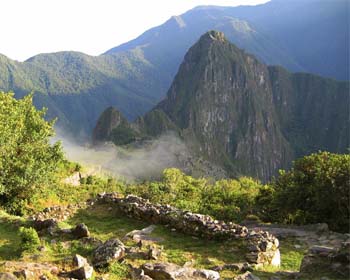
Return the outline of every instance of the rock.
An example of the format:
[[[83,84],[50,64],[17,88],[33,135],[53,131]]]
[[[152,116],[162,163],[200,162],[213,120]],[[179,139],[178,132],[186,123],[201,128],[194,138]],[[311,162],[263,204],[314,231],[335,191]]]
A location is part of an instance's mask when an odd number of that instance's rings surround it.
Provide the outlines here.
[[[331,253],[335,252],[335,249],[331,247],[321,246],[316,246],[318,245],[311,247],[309,250],[310,253],[313,254],[329,255]]]
[[[76,279],[89,279],[92,277],[93,271],[93,267],[88,264],[86,264],[83,266],[78,268],[78,269],[68,272],[67,275],[68,277]]]
[[[148,259],[152,260],[156,260],[161,256],[162,250],[161,248],[157,248],[156,246],[152,245],[151,245],[149,250],[147,254],[148,255]]]
[[[1,273],[0,271],[0,280],[16,280],[17,278],[17,277],[10,273]]]
[[[279,242],[277,238],[266,231],[257,230],[251,231],[244,226],[237,225],[232,222],[226,223],[223,221],[215,220],[209,216],[182,210],[169,205],[151,204],[148,200],[132,195],[122,197],[116,193],[102,193],[97,198],[97,202],[100,201],[104,203],[113,203],[117,209],[125,215],[132,218],[139,219],[153,223],[158,223],[166,225],[172,233],[179,231],[197,238],[216,239],[216,240],[239,239],[247,240],[249,245],[249,254],[246,259],[251,263],[260,264],[267,264],[279,267],[280,263]],[[160,241],[149,236],[149,234],[154,228],[154,226],[150,226],[144,229],[131,231],[124,238],[131,238],[142,246],[148,243]]]
[[[84,237],[79,240],[82,245],[88,245],[93,247],[97,247],[103,244],[103,242],[97,238],[93,237]]]
[[[84,266],[84,265],[88,264],[87,259],[77,254],[73,257],[73,265],[79,268]]]
[[[234,280],[259,280],[261,279],[250,272],[247,272],[243,274],[235,277]]]
[[[43,220],[36,220],[33,222],[33,226],[37,231],[41,231],[46,229],[53,228],[57,227],[58,225],[57,221],[54,219],[47,219]]]
[[[93,258],[92,262],[94,267],[102,267],[108,265],[113,262],[117,261],[124,257],[125,253],[125,247],[123,243],[118,239],[113,238],[108,240],[103,244],[96,248],[94,252],[93,253]]]
[[[24,279],[33,279],[34,277],[34,273],[31,271],[24,269],[23,270],[17,271],[14,272],[14,275],[19,278]]]
[[[75,238],[80,239],[80,238],[89,237],[90,235],[90,233],[87,226],[84,223],[76,225],[76,227],[72,230],[72,234]]]
[[[313,271],[324,272],[332,272],[335,276],[350,277],[350,269],[349,265],[350,257],[350,252],[348,247],[343,243],[342,247],[337,250],[331,247],[319,246],[313,246],[304,257],[301,264],[300,271],[301,274],[306,274]]]
[[[245,272],[252,269],[251,265],[248,263],[233,263],[231,264],[226,264],[219,266],[212,267],[211,269],[215,271],[220,271],[227,270],[236,271]]]
[[[175,264],[169,263],[157,263],[155,264],[147,263],[142,266],[145,274],[149,276],[155,280],[177,280],[194,279],[198,279],[217,280],[221,278],[218,272],[212,270],[198,269],[191,268],[187,267],[182,267]]]
[[[195,270],[192,275],[195,277],[199,277],[201,279],[216,280],[220,279],[220,276],[218,272],[212,270],[200,269],[199,270]]]

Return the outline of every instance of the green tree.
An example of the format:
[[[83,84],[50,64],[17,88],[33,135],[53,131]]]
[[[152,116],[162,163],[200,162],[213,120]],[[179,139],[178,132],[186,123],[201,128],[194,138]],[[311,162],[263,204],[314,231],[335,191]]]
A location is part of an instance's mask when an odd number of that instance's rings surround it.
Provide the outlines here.
[[[350,183],[350,155],[344,154],[335,154],[327,152],[320,152],[305,157],[294,162],[293,167],[289,172],[282,171],[279,177],[272,183],[270,212],[272,220],[277,220],[283,222],[300,224],[326,222],[332,230],[349,231],[349,221],[350,201],[349,197]]]
[[[6,206],[8,209],[19,213],[24,201],[30,199],[36,189],[48,183],[52,182],[57,167],[57,163],[63,159],[63,155],[60,143],[50,144],[50,137],[54,135],[54,131],[53,127],[54,121],[48,122],[44,119],[45,110],[38,110],[34,107],[32,102],[33,94],[30,94],[19,100],[15,99],[13,93],[8,93],[0,92],[0,203]]]

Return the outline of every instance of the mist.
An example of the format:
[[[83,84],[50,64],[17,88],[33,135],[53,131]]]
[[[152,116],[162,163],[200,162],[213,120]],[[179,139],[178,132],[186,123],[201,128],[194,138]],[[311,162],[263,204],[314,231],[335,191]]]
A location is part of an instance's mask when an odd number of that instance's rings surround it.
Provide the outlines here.
[[[167,133],[162,135],[158,138],[153,140],[145,141],[124,147],[116,146],[111,143],[107,143],[96,147],[92,146],[88,143],[80,143],[61,129],[56,129],[56,135],[51,141],[61,141],[65,155],[69,160],[82,164],[87,170],[87,174],[92,174],[103,173],[121,179],[128,181],[136,181],[160,178],[163,170],[170,167],[176,167],[181,168],[184,164],[184,160],[187,156],[189,151],[183,141],[173,133]]]

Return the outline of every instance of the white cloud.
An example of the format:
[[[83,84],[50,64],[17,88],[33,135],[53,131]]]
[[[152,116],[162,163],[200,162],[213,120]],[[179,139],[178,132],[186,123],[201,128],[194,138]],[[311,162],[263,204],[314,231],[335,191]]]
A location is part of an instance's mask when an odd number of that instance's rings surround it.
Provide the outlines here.
[[[24,60],[38,53],[71,50],[79,51],[93,55],[97,55],[111,48],[136,37],[146,30],[150,28],[161,24],[173,15],[178,15],[198,5],[218,5],[225,6],[252,5],[267,2],[267,0],[150,0],[146,1],[136,0],[119,1],[114,0],[0,0],[1,22],[0,36],[1,40],[0,53],[8,56],[13,59]]]

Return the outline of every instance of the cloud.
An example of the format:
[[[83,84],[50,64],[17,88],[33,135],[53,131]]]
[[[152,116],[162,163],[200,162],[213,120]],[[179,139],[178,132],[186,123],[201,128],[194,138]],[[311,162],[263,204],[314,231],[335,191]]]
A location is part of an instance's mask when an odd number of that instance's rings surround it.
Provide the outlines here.
[[[56,135],[52,140],[54,141],[61,140],[67,158],[72,161],[78,162],[87,167],[89,173],[104,173],[130,181],[136,180],[155,179],[160,177],[164,168],[175,167],[180,168],[184,166],[184,160],[187,156],[189,151],[184,143],[175,134],[169,133],[163,135],[156,139],[147,141],[139,142],[126,147],[117,147],[112,144],[107,144],[96,147],[93,147],[87,143],[80,143],[72,138],[61,129],[56,129]]]

